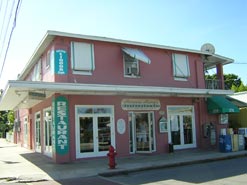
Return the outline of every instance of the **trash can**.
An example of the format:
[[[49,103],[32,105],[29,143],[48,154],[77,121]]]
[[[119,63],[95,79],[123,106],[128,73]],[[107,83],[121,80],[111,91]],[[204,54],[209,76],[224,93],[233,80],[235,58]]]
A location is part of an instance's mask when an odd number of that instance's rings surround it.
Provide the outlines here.
[[[173,153],[174,152],[174,148],[173,143],[169,143],[168,147],[169,145],[169,153]]]

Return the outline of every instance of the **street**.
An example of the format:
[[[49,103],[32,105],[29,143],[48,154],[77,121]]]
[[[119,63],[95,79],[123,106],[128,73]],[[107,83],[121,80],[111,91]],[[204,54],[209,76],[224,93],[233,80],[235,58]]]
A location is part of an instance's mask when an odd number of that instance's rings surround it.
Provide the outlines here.
[[[229,160],[225,160],[214,162],[199,164],[190,165],[178,167],[169,168],[154,170],[140,172],[128,174],[120,176],[115,176],[108,179],[122,184],[136,185],[143,184],[160,184],[164,185],[179,184],[213,184],[217,185],[222,184],[247,185],[247,158],[245,157],[243,158],[238,158]]]

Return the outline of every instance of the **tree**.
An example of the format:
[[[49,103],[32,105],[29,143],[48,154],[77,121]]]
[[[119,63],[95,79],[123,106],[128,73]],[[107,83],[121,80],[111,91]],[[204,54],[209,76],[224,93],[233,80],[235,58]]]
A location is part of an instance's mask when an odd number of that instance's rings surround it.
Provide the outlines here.
[[[241,78],[234,74],[224,74],[224,77],[225,89],[231,89],[231,88],[233,85],[239,88],[239,87],[242,83]]]
[[[11,131],[13,129],[14,123],[14,112],[12,111],[0,111],[0,135],[4,137],[5,137],[5,133],[8,131]]]
[[[241,80],[241,78],[234,74],[224,74],[224,81],[225,89],[230,89],[236,92],[245,91],[247,90],[247,86],[245,86]],[[205,79],[210,80],[217,80],[217,78],[216,74],[212,74],[214,75],[205,75]]]

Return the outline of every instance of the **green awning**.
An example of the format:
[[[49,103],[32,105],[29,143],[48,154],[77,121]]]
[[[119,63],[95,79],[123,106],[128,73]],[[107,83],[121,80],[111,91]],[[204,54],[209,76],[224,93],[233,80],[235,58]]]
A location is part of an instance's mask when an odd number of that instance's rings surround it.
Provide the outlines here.
[[[233,113],[237,113],[239,112],[239,108],[226,99],[225,97],[221,96],[214,96],[207,99],[207,105],[208,113],[215,114]]]

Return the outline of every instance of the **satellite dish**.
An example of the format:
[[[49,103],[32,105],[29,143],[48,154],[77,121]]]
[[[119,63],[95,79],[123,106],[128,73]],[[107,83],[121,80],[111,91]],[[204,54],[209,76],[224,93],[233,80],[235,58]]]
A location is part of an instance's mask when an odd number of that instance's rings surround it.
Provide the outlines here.
[[[211,53],[209,54],[214,54],[215,52],[215,48],[212,44],[208,43],[206,43],[201,46],[201,51]]]

